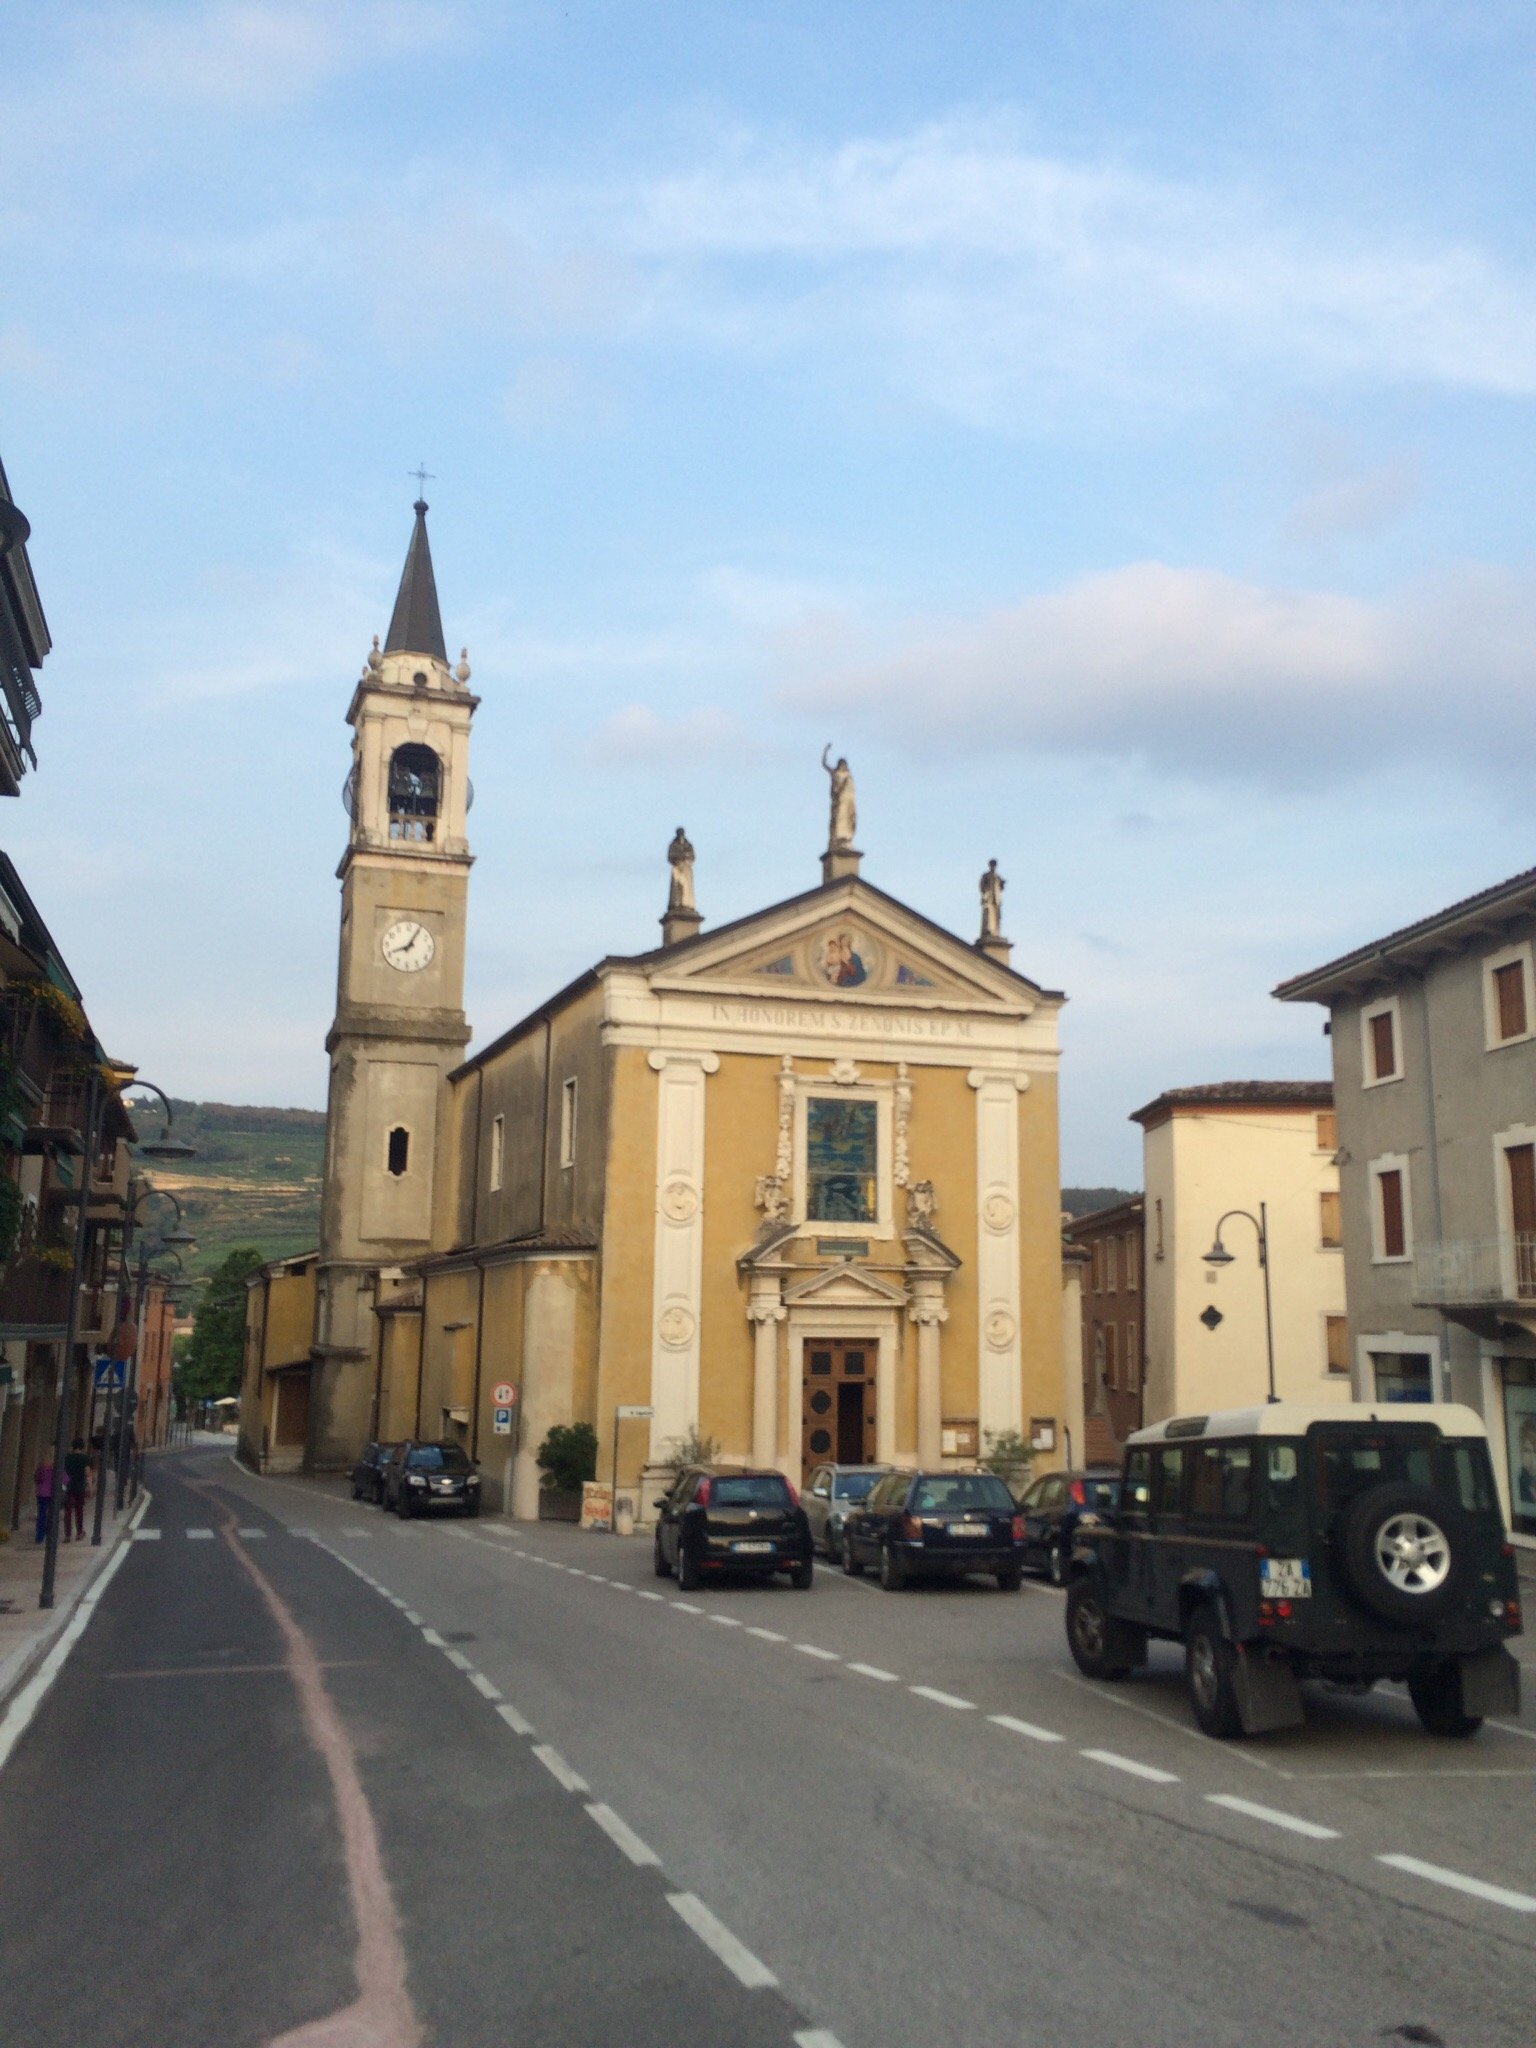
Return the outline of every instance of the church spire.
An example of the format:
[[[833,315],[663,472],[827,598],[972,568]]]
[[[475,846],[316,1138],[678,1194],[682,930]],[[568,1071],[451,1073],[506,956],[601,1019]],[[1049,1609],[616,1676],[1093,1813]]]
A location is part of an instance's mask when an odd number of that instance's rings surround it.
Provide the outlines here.
[[[429,506],[419,497],[414,505],[415,523],[383,651],[429,655],[446,665],[446,652],[425,519]]]

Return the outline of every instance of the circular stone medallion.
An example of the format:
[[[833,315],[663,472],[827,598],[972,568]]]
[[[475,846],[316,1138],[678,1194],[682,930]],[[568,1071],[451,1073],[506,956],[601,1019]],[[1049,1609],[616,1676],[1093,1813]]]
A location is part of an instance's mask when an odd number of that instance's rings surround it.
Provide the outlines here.
[[[988,1229],[995,1233],[1002,1233],[1011,1226],[1015,1218],[1015,1207],[1010,1195],[1000,1190],[994,1190],[985,1197],[982,1209],[983,1219]]]
[[[691,1184],[681,1179],[673,1179],[664,1186],[661,1198],[661,1206],[668,1219],[678,1223],[690,1221],[697,1212],[699,1205],[697,1192]]]
[[[1016,1324],[1013,1316],[1007,1309],[999,1308],[990,1312],[985,1319],[984,1330],[987,1343],[992,1348],[1000,1350],[1008,1348],[1016,1333]]]
[[[680,1304],[673,1304],[663,1310],[658,1320],[658,1332],[664,1344],[675,1349],[686,1346],[692,1338],[696,1327],[696,1320],[691,1310]]]

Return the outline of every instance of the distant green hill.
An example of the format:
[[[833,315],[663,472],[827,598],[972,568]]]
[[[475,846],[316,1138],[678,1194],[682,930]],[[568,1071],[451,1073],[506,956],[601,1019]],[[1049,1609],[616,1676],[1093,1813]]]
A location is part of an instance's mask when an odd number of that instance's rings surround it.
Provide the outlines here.
[[[140,1162],[155,1185],[175,1194],[198,1241],[197,1251],[183,1255],[189,1274],[203,1278],[237,1245],[255,1245],[267,1259],[288,1256],[314,1246],[318,1235],[325,1120],[323,1112],[174,1100],[174,1135],[196,1146],[196,1156],[185,1160]],[[151,1111],[136,1118],[145,1138],[159,1136],[159,1123]],[[141,1210],[141,1222],[170,1213],[166,1205],[149,1203]]]
[[[1130,1199],[1134,1191],[1111,1187],[1063,1188],[1061,1192],[1061,1208],[1075,1219],[1119,1204]]]

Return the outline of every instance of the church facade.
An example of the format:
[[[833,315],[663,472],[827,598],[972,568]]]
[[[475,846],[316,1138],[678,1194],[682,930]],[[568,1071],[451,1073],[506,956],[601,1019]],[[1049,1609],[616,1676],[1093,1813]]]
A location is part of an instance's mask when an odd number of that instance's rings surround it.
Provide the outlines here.
[[[332,1068],[322,1240],[317,1261],[287,1262],[280,1280],[314,1293],[308,1358],[274,1356],[253,1311],[243,1414],[247,1457],[337,1470],[370,1436],[458,1438],[483,1467],[486,1505],[537,1514],[540,1446],[553,1425],[589,1422],[600,1440],[599,1473],[634,1491],[642,1518],[670,1456],[707,1442],[721,1461],[779,1467],[796,1483],[820,1460],[969,1465],[997,1438],[1019,1433],[1055,1463],[1066,1412],[1057,1128],[1060,997],[1012,968],[995,862],[982,879],[980,936],[963,941],[864,879],[849,765],[829,760],[830,830],[816,885],[710,932],[694,901],[694,851],[680,827],[673,840],[661,946],[604,959],[468,1059],[460,1000],[468,855],[463,808],[471,698],[466,664],[449,672],[435,609],[402,626],[405,583],[385,649],[372,654],[354,696],[353,836],[343,863],[343,932]],[[268,1383],[308,1374],[302,1458],[272,1440]],[[418,777],[420,838],[399,830],[400,753],[409,747]],[[421,511],[412,555],[430,565]]]

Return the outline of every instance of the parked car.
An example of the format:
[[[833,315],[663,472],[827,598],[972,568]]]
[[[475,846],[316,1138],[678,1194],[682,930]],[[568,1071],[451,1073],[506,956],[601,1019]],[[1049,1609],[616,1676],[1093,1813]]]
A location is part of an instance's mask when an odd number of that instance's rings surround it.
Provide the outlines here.
[[[878,1480],[892,1469],[884,1465],[843,1465],[829,1462],[814,1468],[807,1483],[803,1503],[811,1531],[813,1544],[829,1558],[840,1559],[843,1527],[852,1507],[866,1499]]]
[[[1074,1529],[1083,1516],[1112,1512],[1118,1503],[1120,1482],[1118,1473],[1098,1471],[1048,1473],[1030,1484],[1020,1499],[1019,1506],[1024,1519],[1025,1564],[1030,1568],[1041,1572],[1056,1586],[1065,1585]]]
[[[405,1519],[443,1508],[454,1508],[471,1518],[479,1515],[481,1481],[473,1463],[458,1442],[402,1442],[383,1469],[382,1505]]]
[[[383,1470],[397,1448],[396,1443],[374,1442],[368,1444],[352,1469],[351,1480],[351,1497],[355,1500],[365,1500],[379,1505],[383,1498]]]
[[[882,1587],[894,1592],[916,1577],[961,1577],[974,1572],[994,1575],[1001,1590],[1016,1591],[1022,1582],[1024,1523],[1006,1483],[994,1473],[896,1472],[879,1481],[866,1501],[851,1511],[843,1529],[842,1558],[844,1572],[858,1577],[869,1564],[878,1566]]]
[[[795,1589],[810,1590],[815,1575],[809,1522],[792,1485],[777,1471],[694,1469],[684,1471],[668,1494],[655,1503],[659,1515],[654,1542],[654,1564],[657,1577],[676,1576],[680,1590],[696,1589],[705,1573],[743,1572],[766,1576],[785,1571]]]
[[[1077,1529],[1066,1612],[1068,1645],[1080,1669],[1091,1678],[1120,1679],[1145,1661],[1149,1637],[1183,1642],[1193,1715],[1206,1734],[1223,1738],[1298,1725],[1304,1719],[1299,1681],[1318,1677],[1366,1687],[1381,1679],[1404,1681],[1425,1730],[1446,1737],[1470,1737],[1490,1712],[1518,1713],[1519,1670],[1505,1643],[1521,1631],[1519,1586],[1479,1416],[1454,1403],[1383,1409],[1279,1403],[1255,1409],[1169,1420],[1128,1440],[1119,1509]]]

